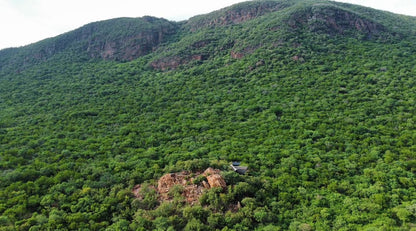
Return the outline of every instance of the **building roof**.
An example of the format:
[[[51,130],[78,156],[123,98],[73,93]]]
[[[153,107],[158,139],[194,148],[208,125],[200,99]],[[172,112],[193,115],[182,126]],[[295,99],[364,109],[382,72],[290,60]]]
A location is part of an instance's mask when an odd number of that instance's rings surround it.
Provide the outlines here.
[[[245,174],[248,169],[248,167],[246,166],[236,166],[232,164],[230,166],[232,167],[234,171],[240,174]]]

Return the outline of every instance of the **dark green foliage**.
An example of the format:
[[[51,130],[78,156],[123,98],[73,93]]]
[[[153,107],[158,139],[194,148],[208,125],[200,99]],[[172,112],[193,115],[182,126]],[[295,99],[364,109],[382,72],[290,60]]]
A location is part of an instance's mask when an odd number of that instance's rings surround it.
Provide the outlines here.
[[[19,49],[0,50],[0,230],[306,230],[409,230],[416,225],[416,143],[415,126],[416,71],[415,18],[396,15],[342,3],[300,0],[296,1],[257,1],[240,4],[184,22],[176,23],[154,18],[122,19],[91,24],[73,32]],[[154,185],[156,180],[165,173],[183,171],[202,171],[210,166],[221,169],[228,187],[208,189],[195,206],[187,205],[181,195],[183,188],[177,186],[171,191],[172,201],[159,201]],[[167,34],[136,59],[123,59],[123,45],[136,42],[123,39],[135,33],[154,31],[163,27]],[[100,57],[101,37],[118,42],[121,50],[112,58]],[[242,175],[232,172],[228,165],[236,159],[249,167],[248,174]],[[134,197],[132,190],[135,184],[142,184],[143,191],[140,199]],[[89,40],[96,49],[90,54],[83,48]],[[250,20],[238,21],[235,16],[249,14]],[[217,17],[228,20],[220,24],[204,24],[217,21]],[[72,40],[85,33],[89,35],[86,40]],[[206,177],[194,180],[202,184]]]

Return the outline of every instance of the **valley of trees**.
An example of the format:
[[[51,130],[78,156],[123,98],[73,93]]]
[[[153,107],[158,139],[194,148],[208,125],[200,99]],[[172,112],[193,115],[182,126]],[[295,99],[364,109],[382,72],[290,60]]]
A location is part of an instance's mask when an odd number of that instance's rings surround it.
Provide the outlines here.
[[[415,43],[416,19],[351,5],[323,1],[319,4],[303,1],[259,1],[244,3],[181,23],[177,27],[169,25],[169,36],[156,44],[153,52],[130,60],[104,59],[78,54],[78,47],[62,48],[55,54],[27,61],[22,58],[43,49],[41,43],[22,48],[0,51],[0,223],[0,230],[312,230],[416,230],[416,77],[416,47]],[[226,189],[214,188],[206,191],[195,206],[185,203],[178,186],[172,201],[160,202],[153,187],[159,177],[170,172],[203,170],[208,167],[220,168],[228,185]],[[204,26],[212,18],[234,11],[248,15],[256,4],[270,4],[282,10],[265,13],[243,22]],[[243,162],[251,171],[241,176],[229,169],[229,163],[235,160]],[[146,187],[143,199],[135,199],[132,190],[137,183]],[[316,23],[302,19],[315,15]],[[336,19],[337,28],[326,22]],[[117,39],[122,33],[109,36]],[[156,21],[159,26],[166,22]]]

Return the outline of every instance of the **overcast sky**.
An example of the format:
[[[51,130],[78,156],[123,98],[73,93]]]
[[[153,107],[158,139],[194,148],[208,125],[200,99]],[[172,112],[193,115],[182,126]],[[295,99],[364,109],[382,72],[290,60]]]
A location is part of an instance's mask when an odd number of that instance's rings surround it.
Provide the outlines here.
[[[119,17],[140,17],[146,15],[155,16],[177,21],[187,19],[193,16],[210,12],[246,0],[0,0],[0,49],[10,47],[15,47],[25,45],[75,29],[90,22]],[[340,1],[363,5],[375,8],[408,15],[416,16],[416,0],[338,0]]]

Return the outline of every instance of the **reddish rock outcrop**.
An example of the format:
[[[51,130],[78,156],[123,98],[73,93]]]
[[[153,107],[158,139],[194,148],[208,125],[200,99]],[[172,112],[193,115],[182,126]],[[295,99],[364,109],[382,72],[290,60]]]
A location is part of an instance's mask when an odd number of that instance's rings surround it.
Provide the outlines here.
[[[311,31],[315,32],[331,34],[345,34],[356,35],[357,32],[362,35],[366,35],[370,37],[376,36],[386,29],[382,25],[370,19],[364,17],[359,14],[352,11],[345,10],[342,8],[329,4],[321,4],[317,3],[307,10],[300,11],[292,14],[287,23],[293,28],[304,28],[306,25]]]
[[[192,173],[185,171],[178,173],[170,173],[163,175],[158,181],[157,187],[149,186],[156,190],[159,195],[159,201],[167,201],[173,199],[170,193],[173,188],[178,185],[183,187],[182,195],[187,203],[191,204],[195,204],[199,199],[205,190],[215,187],[227,188],[227,186],[225,181],[221,175],[220,176],[221,171],[217,169],[209,168],[202,173]],[[140,193],[142,189],[142,185],[136,185],[132,191],[136,198],[142,198]],[[203,181],[199,184],[194,184],[195,179],[201,176],[206,177],[207,181]]]
[[[221,172],[220,170],[211,168],[212,167],[210,167],[206,169],[203,174],[205,176],[213,175],[218,174],[222,173]]]
[[[162,195],[167,194],[174,185],[186,185],[187,181],[185,178],[186,175],[182,174],[181,174],[170,173],[163,176],[159,179],[157,188],[159,193]]]
[[[205,27],[222,26],[232,24],[238,24],[261,16],[267,13],[278,11],[285,8],[291,4],[287,3],[268,1],[256,1],[254,2],[249,2],[245,3],[245,7],[237,6],[239,5],[229,7],[206,15],[198,16],[192,18],[187,22],[187,26],[190,27],[190,31],[195,31],[201,28]]]
[[[223,178],[218,174],[213,174],[215,175],[211,175],[207,176],[207,180],[209,185],[210,185],[211,188],[216,187],[226,188],[226,184]]]
[[[186,187],[185,188],[182,194],[188,204],[194,204],[198,201],[200,197],[203,193],[204,188],[200,186],[196,185],[190,185]]]
[[[208,168],[208,169],[204,171],[203,175],[207,178],[208,184],[210,188],[217,187],[226,188],[226,183],[224,179],[220,174],[220,171],[212,168]]]

